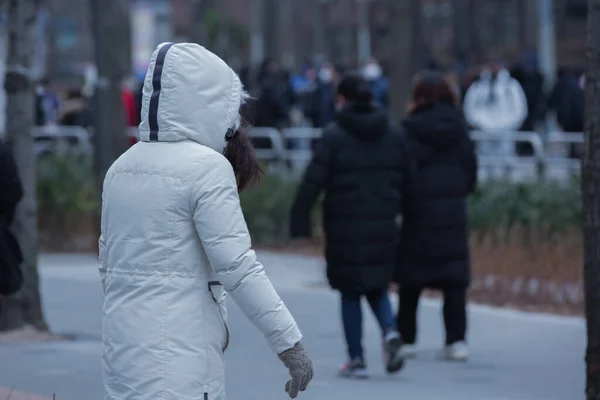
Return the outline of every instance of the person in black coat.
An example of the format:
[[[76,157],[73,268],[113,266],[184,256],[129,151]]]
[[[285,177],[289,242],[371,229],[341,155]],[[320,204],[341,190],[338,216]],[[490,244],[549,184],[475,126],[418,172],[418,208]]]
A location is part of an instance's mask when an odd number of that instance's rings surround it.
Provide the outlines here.
[[[11,152],[9,148],[4,143],[0,142],[0,218],[8,225],[12,224],[15,214],[16,207],[23,196],[23,191],[16,164]]]
[[[8,295],[17,291],[21,286],[23,282],[23,278],[20,266],[23,260],[21,250],[16,239],[10,230],[10,226],[14,219],[17,206],[23,195],[23,191],[16,164],[11,152],[9,148],[0,141],[0,295]]]
[[[403,123],[410,150],[416,170],[405,204],[397,261],[396,278],[400,288],[400,305],[397,321],[404,344],[403,352],[405,356],[413,356],[416,337],[416,316],[419,297],[425,287],[443,290],[444,302],[443,311],[446,335],[445,359],[466,360],[468,353],[465,341],[466,327],[466,291],[470,281],[469,232],[467,218],[467,195],[475,189],[477,178],[477,164],[474,145],[469,136],[466,122],[451,86],[442,74],[437,72],[424,72],[417,77],[408,116]]]
[[[261,127],[272,127],[279,128],[289,126],[289,114],[290,108],[288,88],[290,82],[285,79],[278,66],[272,59],[266,59],[263,64],[257,80],[258,93],[257,94],[257,100],[254,105],[254,126]]]
[[[388,287],[393,277],[396,248],[399,233],[396,220],[401,208],[409,164],[404,138],[399,131],[390,127],[387,112],[373,105],[369,83],[357,75],[348,75],[338,85],[338,111],[335,121],[326,128],[315,149],[312,161],[299,188],[291,215],[291,234],[294,239],[311,237],[311,210],[319,195],[324,191],[323,218],[326,241],[327,276],[331,287],[341,292],[343,326],[348,348],[349,362],[342,367],[340,374],[345,377],[367,377],[361,340],[362,334],[361,295],[366,297],[382,329],[387,357],[387,370],[391,373],[400,370],[403,364],[400,352],[400,341],[387,292]]]

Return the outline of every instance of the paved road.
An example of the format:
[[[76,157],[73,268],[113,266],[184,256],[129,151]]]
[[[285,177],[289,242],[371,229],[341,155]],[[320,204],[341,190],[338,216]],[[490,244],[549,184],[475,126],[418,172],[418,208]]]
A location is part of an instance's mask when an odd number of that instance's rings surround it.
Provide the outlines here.
[[[302,398],[314,400],[394,399],[447,400],[583,400],[585,328],[582,320],[493,309],[481,306],[470,306],[470,344],[473,358],[466,364],[450,364],[436,360],[436,353],[442,341],[441,320],[438,301],[424,300],[420,312],[420,344],[422,351],[417,359],[410,362],[399,376],[389,377],[384,374],[380,358],[378,334],[372,317],[367,318],[365,343],[373,376],[369,381],[354,382],[337,379],[336,371],[344,356],[338,313],[338,300],[335,294],[319,285],[322,281],[321,262],[316,258],[260,253],[269,274],[303,330],[307,347],[315,359],[316,375],[314,381]],[[52,255],[41,258],[42,285],[45,309],[49,324],[55,333],[76,335],[77,341],[34,344],[0,344],[0,396],[4,387],[51,398],[54,393],[58,400],[99,400],[103,398],[100,371],[101,290],[94,257],[79,255]],[[275,356],[270,353],[264,340],[244,318],[234,304],[230,304],[230,322],[232,333],[232,344],[226,356],[228,367],[228,394],[230,399],[259,400],[285,400],[283,389],[286,373]]]

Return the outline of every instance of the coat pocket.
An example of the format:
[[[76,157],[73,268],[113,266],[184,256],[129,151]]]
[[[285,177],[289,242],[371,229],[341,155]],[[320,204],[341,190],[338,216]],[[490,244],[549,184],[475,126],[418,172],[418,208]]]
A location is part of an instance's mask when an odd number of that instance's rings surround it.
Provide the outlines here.
[[[224,329],[224,333],[225,333],[222,347],[222,351],[225,352],[229,344],[230,335],[227,323],[227,313],[226,302],[227,294],[220,282],[216,281],[212,281],[208,283],[210,293],[215,303],[217,304],[219,312]]]

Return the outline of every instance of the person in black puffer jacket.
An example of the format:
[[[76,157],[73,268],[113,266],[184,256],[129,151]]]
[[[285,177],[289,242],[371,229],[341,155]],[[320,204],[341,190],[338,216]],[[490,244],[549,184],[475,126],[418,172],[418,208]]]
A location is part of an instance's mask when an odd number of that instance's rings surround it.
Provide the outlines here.
[[[443,354],[445,358],[455,360],[466,360],[468,353],[465,341],[466,327],[466,292],[470,279],[470,267],[468,242],[467,195],[475,189],[477,178],[477,164],[474,145],[469,136],[466,122],[450,84],[440,72],[424,72],[417,77],[409,113],[403,124],[416,171],[410,194],[405,204],[395,280],[400,284],[400,307],[397,321],[404,343],[403,352],[405,356],[413,356],[416,337],[416,315],[419,298],[424,288],[441,289],[444,295],[444,319],[446,330],[446,346]]]
[[[4,143],[0,141],[0,217],[8,225],[12,224],[16,212],[16,208],[23,195],[23,191],[15,160],[9,147]]]
[[[15,218],[16,209],[23,196],[23,190],[16,163],[9,147],[0,141],[0,296],[13,294],[23,285],[23,277],[21,269],[21,264],[23,260],[23,255],[19,243],[10,228]]]
[[[396,248],[399,234],[396,218],[400,213],[410,167],[405,140],[400,131],[391,127],[387,113],[373,104],[369,83],[357,75],[348,75],[338,85],[338,111],[335,122],[327,127],[317,145],[294,204],[291,217],[291,233],[293,238],[306,238],[311,236],[311,224],[310,211],[320,194],[324,191],[323,218],[326,241],[327,276],[331,287],[340,291],[342,299],[342,317],[350,361],[342,367],[340,374],[345,377],[366,377],[367,373],[361,344],[362,334],[361,295],[366,297],[383,331],[387,368],[390,373],[400,370],[403,364],[400,352],[400,341],[387,292],[388,287],[393,277]]]

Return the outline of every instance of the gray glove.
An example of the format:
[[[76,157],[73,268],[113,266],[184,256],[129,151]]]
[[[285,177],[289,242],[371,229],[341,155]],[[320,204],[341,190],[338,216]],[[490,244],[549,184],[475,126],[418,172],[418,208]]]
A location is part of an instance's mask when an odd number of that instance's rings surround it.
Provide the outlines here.
[[[280,359],[288,369],[292,379],[287,382],[285,386],[285,390],[289,395],[293,399],[297,397],[299,391],[305,391],[313,376],[313,364],[307,353],[299,341],[293,348],[284,352],[279,355]]]

